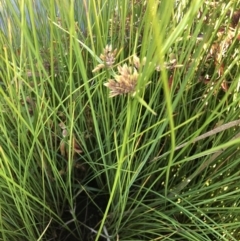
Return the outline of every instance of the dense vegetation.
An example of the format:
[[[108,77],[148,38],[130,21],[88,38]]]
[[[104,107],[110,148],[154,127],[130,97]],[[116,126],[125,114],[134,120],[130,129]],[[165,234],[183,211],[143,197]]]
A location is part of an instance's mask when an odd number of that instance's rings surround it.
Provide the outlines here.
[[[42,1],[22,0],[5,1],[1,0],[0,65],[0,224],[0,240],[9,241],[91,240],[122,241],[145,240],[198,241],[236,241],[240,239],[240,191],[239,187],[240,153],[240,110],[240,74],[239,46],[240,36],[239,25],[240,1],[166,0],[115,0]]]

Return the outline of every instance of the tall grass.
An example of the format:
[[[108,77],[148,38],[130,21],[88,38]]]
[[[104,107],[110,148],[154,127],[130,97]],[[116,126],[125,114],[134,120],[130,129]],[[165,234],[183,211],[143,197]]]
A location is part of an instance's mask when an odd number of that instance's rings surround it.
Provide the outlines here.
[[[1,9],[0,96],[0,177],[1,199],[0,240],[7,240],[108,240],[239,240],[239,156],[239,100],[239,28],[231,18],[239,8],[239,1],[206,2],[201,0],[191,1],[150,1],[132,0],[110,1],[35,1],[26,0],[20,1],[1,1]]]

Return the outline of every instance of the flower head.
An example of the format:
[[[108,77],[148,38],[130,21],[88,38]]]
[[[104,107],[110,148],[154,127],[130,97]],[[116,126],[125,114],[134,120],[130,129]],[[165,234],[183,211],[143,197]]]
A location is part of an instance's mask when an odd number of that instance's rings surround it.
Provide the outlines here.
[[[96,72],[105,67],[109,68],[112,67],[115,61],[115,58],[117,53],[117,49],[113,50],[112,49],[112,45],[106,45],[105,49],[104,47],[103,53],[100,55],[100,59],[105,63],[98,64],[92,71],[92,72]]]
[[[138,56],[134,54],[132,58],[131,60],[130,58],[131,65],[132,63],[137,70],[138,70],[143,66],[146,64],[146,57],[143,58],[141,62]]]
[[[109,79],[108,82],[104,83],[104,85],[110,89],[110,97],[114,97],[115,96],[129,93],[134,94],[136,90],[136,87],[139,74],[138,73],[136,69],[132,67],[128,67],[125,63],[122,67],[118,65],[118,69],[119,75],[115,75],[115,79]]]

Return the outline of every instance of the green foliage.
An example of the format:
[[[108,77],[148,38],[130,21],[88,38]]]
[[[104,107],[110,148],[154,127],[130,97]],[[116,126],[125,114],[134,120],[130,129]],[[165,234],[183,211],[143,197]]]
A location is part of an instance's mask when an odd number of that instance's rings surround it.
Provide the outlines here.
[[[0,208],[0,240],[68,240],[60,234],[67,231],[79,240],[202,240],[240,240],[239,177],[239,123],[239,80],[239,29],[232,18],[239,12],[239,1],[221,1],[215,2],[198,0],[194,1],[163,0],[79,1],[44,1],[40,4],[32,0],[18,1],[1,1],[0,66]],[[92,227],[88,217],[95,214],[97,220]],[[87,199],[88,203],[81,202]]]

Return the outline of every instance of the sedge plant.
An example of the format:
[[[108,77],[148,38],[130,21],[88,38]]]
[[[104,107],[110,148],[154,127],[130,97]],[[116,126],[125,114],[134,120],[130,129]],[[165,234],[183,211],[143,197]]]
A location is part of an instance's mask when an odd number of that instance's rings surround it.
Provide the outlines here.
[[[182,240],[239,240],[240,210],[239,189],[238,185],[240,156],[239,81],[239,1],[221,1],[215,2],[199,0],[193,1],[164,0],[160,1],[129,0],[49,1],[1,1],[0,66],[0,169],[1,206],[0,204],[0,240],[41,240],[45,241],[56,240]]]

